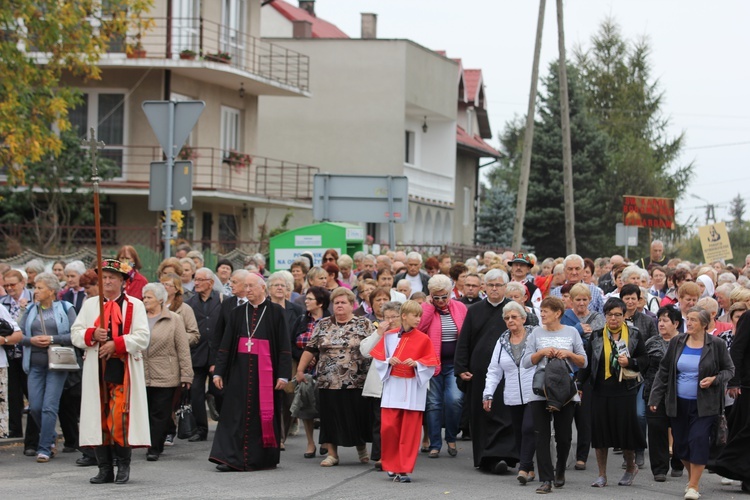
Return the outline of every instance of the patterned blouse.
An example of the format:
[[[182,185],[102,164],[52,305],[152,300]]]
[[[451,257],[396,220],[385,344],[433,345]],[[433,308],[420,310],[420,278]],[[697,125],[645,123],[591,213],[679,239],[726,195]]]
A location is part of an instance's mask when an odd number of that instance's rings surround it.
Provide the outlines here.
[[[317,370],[317,383],[319,389],[359,389],[363,388],[369,367],[370,360],[361,355],[359,348],[360,342],[374,332],[375,328],[367,318],[355,316],[347,322],[342,324],[337,322],[334,317],[323,318],[316,325],[311,338],[305,349],[318,357]]]

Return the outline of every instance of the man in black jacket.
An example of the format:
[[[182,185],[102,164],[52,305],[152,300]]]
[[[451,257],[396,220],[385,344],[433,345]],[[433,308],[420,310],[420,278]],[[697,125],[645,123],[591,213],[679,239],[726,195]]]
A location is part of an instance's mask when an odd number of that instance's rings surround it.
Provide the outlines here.
[[[197,432],[188,440],[192,442],[207,440],[208,422],[206,410],[206,380],[212,376],[212,361],[215,356],[212,346],[217,324],[221,315],[222,295],[213,289],[216,278],[212,271],[207,268],[201,268],[196,271],[194,280],[195,284],[195,295],[186,302],[194,311],[200,335],[200,341],[195,346],[191,346],[191,354],[194,376],[191,388],[191,403],[197,426]],[[208,390],[219,402],[222,395],[211,382]]]

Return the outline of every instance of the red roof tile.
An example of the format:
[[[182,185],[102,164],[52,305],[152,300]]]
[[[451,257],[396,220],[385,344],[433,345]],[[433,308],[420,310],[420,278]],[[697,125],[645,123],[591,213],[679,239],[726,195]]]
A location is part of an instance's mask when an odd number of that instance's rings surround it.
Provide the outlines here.
[[[487,156],[496,158],[501,156],[500,152],[495,149],[488,144],[478,135],[470,136],[461,126],[457,126],[457,143],[473,150],[477,152],[483,153]]]
[[[349,36],[334,25],[326,21],[311,15],[305,10],[294,6],[283,0],[275,0],[269,4],[282,15],[291,21],[296,21],[301,20],[310,22],[312,25],[312,34],[313,38],[349,38]]]
[[[464,78],[466,89],[466,93],[470,103],[474,103],[477,105],[482,105],[479,99],[479,91],[483,85],[482,76],[482,69],[464,69]]]

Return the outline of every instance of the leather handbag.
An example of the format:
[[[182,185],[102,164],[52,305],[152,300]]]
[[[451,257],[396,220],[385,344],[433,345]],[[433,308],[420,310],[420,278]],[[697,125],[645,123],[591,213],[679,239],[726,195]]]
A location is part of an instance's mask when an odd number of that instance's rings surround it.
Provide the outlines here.
[[[725,413],[723,408],[721,414],[717,418],[714,427],[713,445],[717,447],[723,447],[727,444],[728,438],[728,425]]]
[[[76,371],[80,370],[75,350],[73,347],[57,346],[52,345],[48,349],[48,369],[51,371]]]
[[[545,386],[545,377],[546,371],[547,359],[546,357],[538,363],[533,377],[532,384],[532,390],[535,395],[542,396],[546,397]]]
[[[176,412],[178,420],[177,431],[177,437],[180,439],[187,439],[193,436],[197,431],[197,425],[190,401],[190,394],[189,390],[183,390],[180,407]]]
[[[7,320],[0,318],[0,336],[6,337],[11,335],[15,332],[12,326]]]

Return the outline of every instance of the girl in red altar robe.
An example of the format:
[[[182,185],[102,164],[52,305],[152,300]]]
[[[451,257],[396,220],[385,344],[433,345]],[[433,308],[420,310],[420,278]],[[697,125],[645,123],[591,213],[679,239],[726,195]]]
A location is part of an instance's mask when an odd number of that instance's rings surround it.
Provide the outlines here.
[[[425,408],[428,383],[439,363],[428,335],[416,329],[423,311],[417,301],[409,300],[403,304],[400,310],[402,329],[387,332],[371,352],[372,357],[383,383],[383,389],[381,401],[381,455],[382,467],[395,482],[411,482],[409,475],[414,469],[421,437],[422,418]]]

